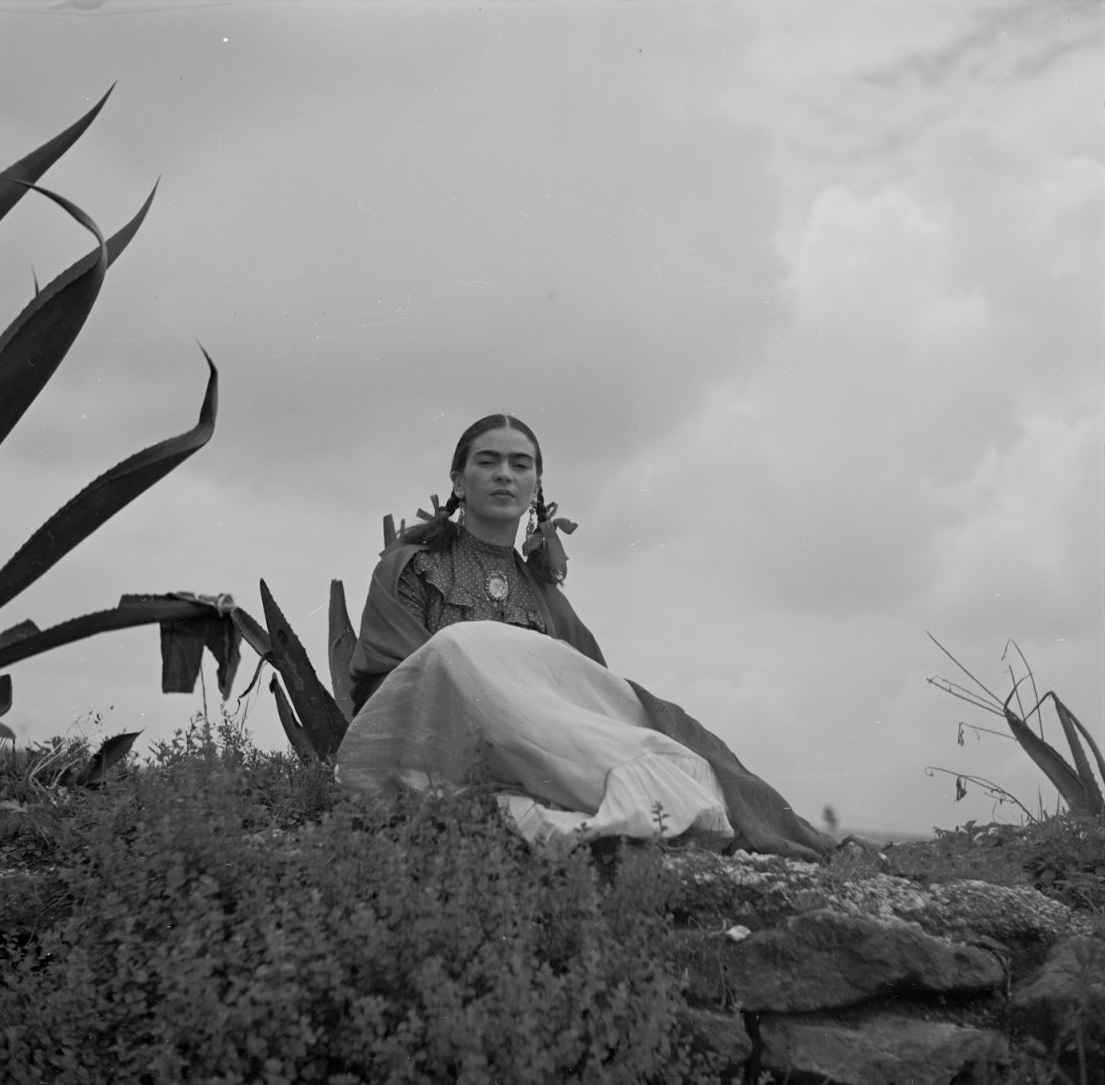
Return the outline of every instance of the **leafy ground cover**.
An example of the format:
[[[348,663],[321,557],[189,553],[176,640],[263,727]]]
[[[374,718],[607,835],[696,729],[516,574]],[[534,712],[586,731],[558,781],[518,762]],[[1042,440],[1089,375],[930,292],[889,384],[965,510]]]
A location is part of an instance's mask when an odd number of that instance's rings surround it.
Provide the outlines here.
[[[602,874],[585,849],[555,864],[535,857],[503,824],[490,790],[477,781],[461,795],[411,799],[371,810],[343,799],[326,768],[255,750],[230,720],[213,729],[198,724],[157,749],[148,764],[121,769],[99,789],[60,791],[47,780],[64,759],[55,746],[6,754],[0,863],[8,882],[29,870],[47,873],[21,923],[8,925],[0,952],[0,1059],[11,1082],[437,1082],[710,1081],[709,1060],[680,1031],[680,978],[663,964],[667,883],[648,850],[630,849],[614,874]]]
[[[132,755],[94,789],[59,786],[90,753],[80,740],[0,751],[0,884],[8,891],[0,951],[0,1060],[12,1082],[467,1082],[702,1082],[718,1080],[716,1069],[682,1029],[682,979],[664,964],[674,886],[660,847],[597,849],[554,863],[535,856],[501,823],[492,793],[477,780],[463,795],[415,799],[372,810],[344,798],[325,765],[256,750],[240,722],[225,717],[213,726],[198,719],[140,764]],[[1005,885],[1029,885],[1097,919],[1105,936],[1105,827],[1101,819],[1067,816],[1021,826],[972,824],[877,850],[844,849],[828,864],[832,876],[857,879],[879,871],[926,882],[973,878]]]

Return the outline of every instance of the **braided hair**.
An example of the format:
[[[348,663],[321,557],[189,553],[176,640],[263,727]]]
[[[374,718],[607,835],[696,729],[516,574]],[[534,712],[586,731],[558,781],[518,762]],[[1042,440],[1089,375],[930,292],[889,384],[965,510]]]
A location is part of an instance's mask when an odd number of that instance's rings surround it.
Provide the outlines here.
[[[464,470],[472,446],[476,439],[491,430],[505,428],[518,430],[530,440],[534,447],[536,472],[539,480],[543,469],[542,453],[536,436],[528,425],[510,414],[493,414],[481,418],[466,429],[458,441],[452,460],[450,471],[451,475]],[[449,549],[459,537],[460,529],[451,518],[462,503],[455,492],[451,492],[448,500],[442,507],[443,515],[435,516],[432,521],[411,526],[403,532],[402,542],[426,545],[431,551],[440,552]],[[526,560],[528,569],[539,579],[549,583],[559,583],[563,578],[553,567],[543,547],[533,552]],[[548,515],[542,488],[539,481],[533,504],[538,524],[546,522]]]

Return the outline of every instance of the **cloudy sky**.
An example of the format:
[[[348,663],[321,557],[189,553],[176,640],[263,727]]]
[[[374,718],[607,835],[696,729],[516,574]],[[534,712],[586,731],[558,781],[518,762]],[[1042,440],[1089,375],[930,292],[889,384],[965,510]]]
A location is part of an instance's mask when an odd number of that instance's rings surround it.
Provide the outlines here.
[[[956,805],[953,776],[926,776],[929,764],[991,778],[1034,809],[1054,794],[1011,740],[972,735],[958,748],[957,722],[1003,725],[925,683],[955,670],[926,636],[930,630],[995,691],[1008,692],[1005,643],[1014,637],[1037,672],[1100,737],[1105,699],[1102,299],[1105,271],[1102,16],[1097,2],[976,2],[450,3],[115,0],[0,0],[0,158],[7,165],[73,121],[117,81],[104,113],[43,182],[75,200],[109,233],[126,221],[161,177],[151,215],[109,276],[95,312],[58,374],[0,451],[0,558],[102,469],[196,421],[206,376],[198,339],[221,368],[221,410],[214,440],[4,610],[2,628],[29,617],[42,626],[116,603],[123,592],[227,592],[258,617],[263,576],[323,672],[328,582],[340,577],[358,616],[387,512],[408,516],[448,487],[447,465],[459,431],[483,413],[509,409],[536,428],[545,452],[545,494],[581,525],[570,540],[569,595],[617,670],[695,713],[815,822],[829,803],[845,825],[905,833],[995,816],[978,787]],[[156,628],[87,641],[17,665],[11,727],[27,742],[83,726],[95,737],[136,728],[165,739],[202,705],[201,695],[162,697]],[[44,200],[25,199],[0,227],[0,321],[13,319],[32,289],[88,249],[87,235]],[[267,689],[247,709],[257,743],[279,749],[284,741]]]

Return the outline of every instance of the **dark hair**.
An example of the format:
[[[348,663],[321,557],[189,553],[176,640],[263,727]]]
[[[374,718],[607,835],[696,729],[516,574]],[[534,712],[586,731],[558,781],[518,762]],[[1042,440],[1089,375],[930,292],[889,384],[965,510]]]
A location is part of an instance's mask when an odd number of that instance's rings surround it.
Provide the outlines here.
[[[543,461],[539,442],[531,428],[519,419],[509,414],[494,414],[483,417],[468,427],[459,438],[452,460],[450,475],[464,470],[473,443],[483,434],[496,429],[506,428],[518,430],[532,442],[534,448],[536,472],[539,480],[543,470]],[[461,504],[455,493],[451,492],[448,500],[443,507],[446,515],[436,517],[432,521],[411,526],[403,532],[401,542],[426,545],[434,552],[449,549],[459,536],[459,527],[449,518]],[[527,558],[527,566],[537,578],[550,583],[559,583],[564,578],[551,566],[544,548],[540,548]],[[534,504],[538,524],[548,520],[542,487],[539,482]]]

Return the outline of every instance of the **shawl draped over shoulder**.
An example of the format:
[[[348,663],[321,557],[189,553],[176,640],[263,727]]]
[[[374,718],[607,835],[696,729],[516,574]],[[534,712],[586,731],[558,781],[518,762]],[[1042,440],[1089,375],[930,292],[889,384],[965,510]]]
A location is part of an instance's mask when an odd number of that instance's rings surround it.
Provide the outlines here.
[[[625,704],[622,717],[658,734],[647,753],[665,735],[664,755],[679,760],[680,752],[688,750],[710,766],[714,778],[703,785],[718,790],[733,837],[729,847],[816,861],[835,847],[835,841],[795,814],[782,795],[743,765],[725,743],[677,705],[657,697],[636,682],[620,680],[605,670],[605,661],[596,640],[576,614],[560,587],[536,579],[517,555],[515,561],[529,581],[542,609],[549,634],[586,657],[572,673],[572,681],[562,682],[573,653],[549,649],[556,661],[543,668],[540,661],[533,669],[535,683],[544,668],[548,703],[556,700],[558,684],[589,683],[596,691],[583,694],[592,729],[603,730],[603,722],[593,706],[611,700]],[[416,552],[427,548],[418,544],[397,544],[385,551],[373,574],[350,667],[357,713],[338,755],[342,784],[349,784],[348,758],[368,755],[351,753],[378,722],[379,713],[402,714],[408,704],[428,696],[433,670],[406,679],[405,701],[396,701],[403,673],[426,657],[418,651],[429,643],[432,636],[398,598],[398,579]],[[496,635],[500,651],[505,637],[523,645],[523,665],[534,658],[545,636],[536,632],[521,630]],[[459,687],[446,684],[434,696],[456,699]],[[454,641],[443,636],[452,626],[436,635],[444,650],[456,652]],[[415,659],[385,686],[384,679],[414,655]],[[556,729],[555,715],[542,724],[546,737]],[[373,746],[372,759],[382,750],[390,757],[395,745]],[[511,807],[516,822],[524,819],[517,801]],[[513,765],[512,770],[518,779],[526,779],[526,770]],[[392,721],[393,730],[398,736],[407,721]],[[633,739],[639,743],[647,737],[637,729]],[[487,689],[475,697],[477,710]],[[487,626],[497,623],[474,622],[461,624]],[[691,780],[686,787],[695,792],[698,785]],[[703,809],[712,801],[703,794]],[[427,706],[426,715],[440,715]],[[412,736],[410,742],[428,742]]]

